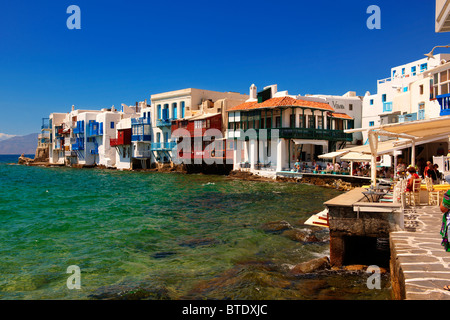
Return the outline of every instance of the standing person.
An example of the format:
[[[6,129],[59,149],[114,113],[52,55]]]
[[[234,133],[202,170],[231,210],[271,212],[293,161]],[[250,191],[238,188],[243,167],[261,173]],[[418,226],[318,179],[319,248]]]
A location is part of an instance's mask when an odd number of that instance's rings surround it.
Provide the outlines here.
[[[427,176],[432,179],[432,182],[435,183],[437,182],[437,173],[435,169],[434,164],[433,166],[430,162],[430,166],[428,168],[427,172]]]
[[[428,177],[428,171],[432,165],[433,164],[429,161],[426,162],[426,167],[424,168],[423,175],[424,179],[426,177]]]
[[[442,223],[440,233],[442,237],[442,241],[441,244],[444,248],[446,252],[450,252],[450,247],[448,237],[448,229],[450,222],[450,190],[448,190],[445,194],[443,199],[440,205],[440,209],[443,214],[442,221]],[[450,291],[450,285],[444,285],[444,290]]]

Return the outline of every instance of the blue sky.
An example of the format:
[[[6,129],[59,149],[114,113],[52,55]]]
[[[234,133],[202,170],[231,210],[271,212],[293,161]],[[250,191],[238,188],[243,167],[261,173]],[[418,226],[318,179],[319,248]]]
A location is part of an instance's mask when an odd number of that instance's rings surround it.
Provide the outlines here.
[[[391,67],[419,59],[434,46],[450,43],[450,33],[436,34],[434,30],[435,0],[410,0],[284,1],[249,0],[207,1],[144,1],[60,0],[22,1],[0,2],[0,133],[23,135],[40,131],[41,119],[52,112],[68,112],[71,106],[96,109],[150,99],[151,94],[191,87],[219,91],[234,91],[248,94],[248,88],[254,82],[260,90],[264,86],[277,83],[279,90],[287,90],[292,94],[342,94],[351,90],[362,96],[367,91],[376,92],[376,80],[388,77]],[[81,30],[70,30],[66,27],[67,7],[74,4],[81,8]],[[368,6],[373,4],[381,7],[381,30],[369,30],[366,26]]]

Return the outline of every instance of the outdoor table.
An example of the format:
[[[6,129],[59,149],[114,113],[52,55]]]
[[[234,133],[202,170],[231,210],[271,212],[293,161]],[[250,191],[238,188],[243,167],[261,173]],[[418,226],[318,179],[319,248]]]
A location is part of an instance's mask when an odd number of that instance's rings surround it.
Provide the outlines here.
[[[381,197],[386,194],[386,192],[380,191],[375,191],[370,190],[362,192],[365,197],[368,201],[369,202],[378,202]]]

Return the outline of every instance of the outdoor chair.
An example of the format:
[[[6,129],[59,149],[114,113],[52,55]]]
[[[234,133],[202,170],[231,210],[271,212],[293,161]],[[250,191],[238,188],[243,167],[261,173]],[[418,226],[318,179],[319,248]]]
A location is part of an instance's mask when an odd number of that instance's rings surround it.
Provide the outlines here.
[[[433,185],[432,179],[428,177],[427,179],[426,177],[426,185],[428,193],[428,204],[431,205],[439,205],[440,203],[440,199],[443,198],[443,191],[436,190]]]
[[[407,202],[409,206],[413,206],[420,205],[420,192],[421,184],[421,180],[420,178],[418,179],[413,179],[412,188],[412,190],[410,191],[405,192]]]

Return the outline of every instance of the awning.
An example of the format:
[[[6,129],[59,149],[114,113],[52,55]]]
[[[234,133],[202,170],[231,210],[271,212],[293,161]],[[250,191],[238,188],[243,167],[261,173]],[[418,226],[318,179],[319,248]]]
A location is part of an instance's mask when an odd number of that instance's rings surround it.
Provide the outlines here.
[[[450,136],[450,116],[444,116],[428,120],[422,120],[406,122],[402,123],[390,124],[384,125],[379,128],[385,131],[396,134],[405,134],[419,138],[438,136],[446,134]]]
[[[349,152],[340,158],[341,161],[360,161],[362,162],[371,161],[371,155],[361,153],[357,152]]]
[[[339,157],[349,152],[349,150],[342,149],[342,150],[337,151],[324,154],[323,155],[319,155],[318,158],[325,159],[333,159],[337,157]]]
[[[295,144],[304,145],[302,144],[319,145],[328,146],[328,142],[327,141],[319,140],[310,140],[296,139],[292,139]]]

